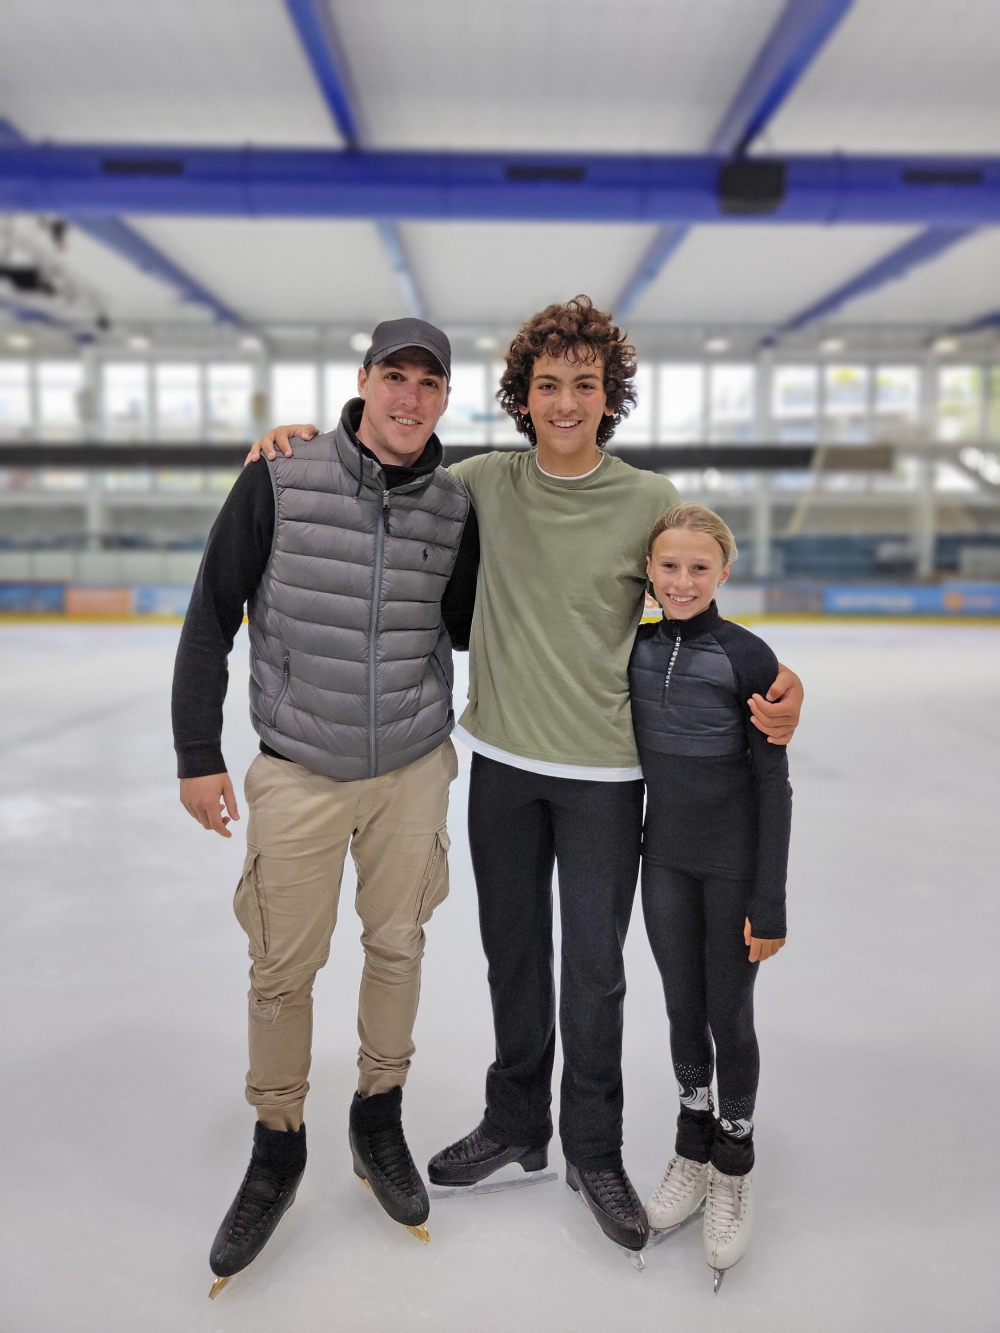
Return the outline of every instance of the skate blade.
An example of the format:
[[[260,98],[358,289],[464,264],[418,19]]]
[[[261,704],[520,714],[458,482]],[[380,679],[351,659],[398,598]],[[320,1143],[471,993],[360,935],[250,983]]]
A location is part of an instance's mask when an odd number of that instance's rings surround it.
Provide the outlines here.
[[[608,1237],[588,1205],[581,1191],[575,1190],[567,1182],[566,1187],[579,1201],[589,1219],[597,1228],[605,1240],[610,1242],[618,1252],[626,1257],[630,1265],[638,1272],[644,1272],[646,1265],[642,1251],[631,1250],[619,1245]]]
[[[714,1294],[718,1294],[723,1282],[727,1270],[721,1269],[714,1269],[714,1277],[713,1290]]]
[[[704,1203],[701,1203],[688,1217],[671,1227],[660,1229],[651,1228],[646,1249],[660,1244],[669,1237],[674,1236],[689,1226],[704,1211]]]
[[[520,1177],[507,1180],[493,1180],[489,1179],[469,1185],[441,1186],[428,1185],[428,1196],[432,1199],[439,1199],[477,1196],[504,1192],[558,1180],[558,1173],[545,1171],[523,1173]]]
[[[226,1285],[230,1280],[230,1276],[224,1276],[215,1278],[209,1293],[209,1299],[214,1300],[217,1295]]]

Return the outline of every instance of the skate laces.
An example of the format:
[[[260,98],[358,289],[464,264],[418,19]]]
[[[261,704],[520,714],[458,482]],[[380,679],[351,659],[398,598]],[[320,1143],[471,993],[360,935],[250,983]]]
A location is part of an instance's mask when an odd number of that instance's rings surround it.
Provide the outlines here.
[[[281,1198],[287,1182],[283,1177],[255,1160],[248,1170],[235,1203],[230,1234],[231,1239],[237,1243],[254,1232]]]
[[[394,1127],[374,1132],[368,1136],[368,1143],[374,1162],[392,1188],[402,1191],[407,1191],[416,1175],[416,1170],[404,1137],[401,1128]]]
[[[742,1219],[743,1206],[742,1187],[747,1177],[728,1176],[713,1169],[709,1174],[708,1189],[708,1206],[706,1214],[706,1224],[715,1238],[722,1241],[728,1240],[737,1229]]]
[[[703,1164],[676,1155],[671,1159],[664,1177],[654,1193],[652,1202],[658,1206],[673,1206],[687,1198],[698,1183],[701,1175],[705,1169]]]
[[[609,1168],[600,1170],[580,1172],[585,1177],[588,1190],[601,1206],[603,1210],[618,1220],[631,1221],[642,1211],[640,1203],[623,1171]]]
[[[464,1138],[451,1145],[440,1154],[440,1160],[456,1162],[463,1162],[472,1160],[482,1155],[491,1155],[500,1150],[502,1145],[496,1143],[483,1133],[482,1128],[478,1127]]]

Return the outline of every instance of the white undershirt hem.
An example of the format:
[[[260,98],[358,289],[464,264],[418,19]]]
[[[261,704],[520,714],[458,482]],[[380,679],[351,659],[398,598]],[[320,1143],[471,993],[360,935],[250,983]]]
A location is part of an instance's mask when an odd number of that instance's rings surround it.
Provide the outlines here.
[[[452,736],[480,756],[538,775],[586,781],[609,782],[625,782],[640,779],[644,776],[641,767],[617,768],[564,764],[527,758],[501,749],[487,743],[472,735],[460,725],[456,725]]]
[[[598,471],[604,461],[605,455],[603,450],[599,450],[601,456],[597,465],[593,468],[582,474],[578,474],[571,476],[564,476],[560,474],[554,474],[542,468],[537,458],[537,453],[534,457],[535,465],[542,475],[553,479],[579,481],[591,476]]]

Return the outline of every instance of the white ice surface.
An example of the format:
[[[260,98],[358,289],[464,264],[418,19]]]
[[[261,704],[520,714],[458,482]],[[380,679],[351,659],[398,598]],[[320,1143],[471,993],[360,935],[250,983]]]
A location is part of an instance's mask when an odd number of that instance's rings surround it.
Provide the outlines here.
[[[246,1166],[253,1119],[243,1100],[246,945],[229,907],[242,858],[242,825],[228,843],[197,828],[177,803],[167,714],[174,627],[10,626],[0,629],[5,708],[0,712],[3,1012],[0,1329],[5,1333],[242,1333],[429,1329],[441,1333],[675,1329],[779,1333],[985,1333],[1000,1326],[997,1154],[1000,716],[1000,630],[871,626],[769,627],[762,632],[806,680],[808,706],[790,757],[796,804],[787,949],[763,968],[757,991],[763,1074],[757,1110],[756,1231],[751,1251],[714,1298],[697,1225],[653,1249],[640,1275],[606,1242],[561,1182],[482,1198],[433,1203],[427,1248],[386,1218],[351,1173],[345,1125],[355,1072],[359,931],[347,882],[332,956],[318,983],[307,1174],[296,1203],[257,1262],[210,1303],[207,1249]],[[405,1097],[407,1131],[418,1163],[478,1123],[491,1041],[490,1013],[464,829],[467,762],[453,792],[452,897],[431,922],[416,1059]],[[625,1068],[627,1167],[644,1198],[666,1166],[676,1110],[660,988],[637,911],[629,941]],[[242,639],[234,656],[225,749],[234,774],[252,759]]]

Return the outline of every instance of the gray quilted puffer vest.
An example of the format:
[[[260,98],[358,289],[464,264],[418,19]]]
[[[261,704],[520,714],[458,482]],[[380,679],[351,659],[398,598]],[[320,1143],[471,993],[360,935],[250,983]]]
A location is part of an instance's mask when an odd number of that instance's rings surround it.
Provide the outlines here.
[[[333,432],[295,443],[294,458],[279,457],[270,467],[277,515],[271,556],[249,610],[251,655],[250,714],[258,735],[279,754],[339,781],[366,778],[398,769],[428,754],[445,740],[453,729],[451,646],[441,615],[441,598],[454,566],[469,503],[464,487],[440,466],[419,479],[387,492],[380,467],[360,452],[342,423]]]

